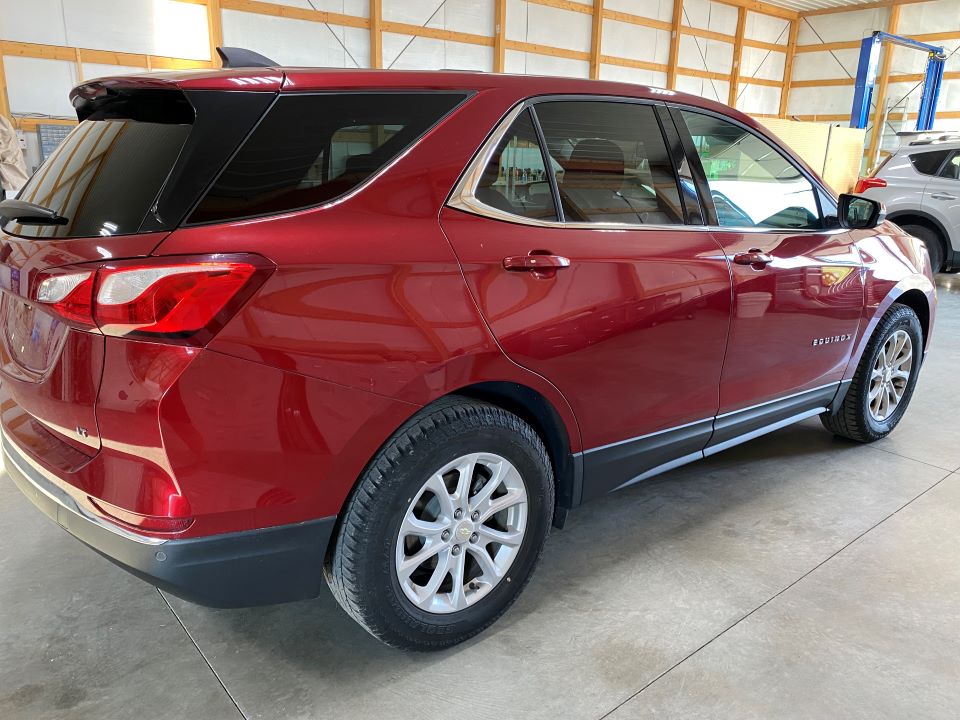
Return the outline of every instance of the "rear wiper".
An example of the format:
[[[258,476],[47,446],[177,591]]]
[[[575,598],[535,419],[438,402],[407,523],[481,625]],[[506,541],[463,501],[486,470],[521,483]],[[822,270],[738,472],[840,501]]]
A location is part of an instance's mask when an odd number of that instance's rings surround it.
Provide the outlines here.
[[[27,201],[16,199],[7,199],[0,202],[0,216],[5,222],[13,220],[23,225],[64,225],[69,222],[68,218],[62,216],[52,209]]]

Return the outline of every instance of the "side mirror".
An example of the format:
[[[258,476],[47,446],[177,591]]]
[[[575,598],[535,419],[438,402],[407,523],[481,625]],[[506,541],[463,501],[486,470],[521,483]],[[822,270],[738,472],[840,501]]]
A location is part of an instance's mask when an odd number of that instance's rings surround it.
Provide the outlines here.
[[[866,229],[875,228],[885,220],[886,210],[882,203],[865,197],[848,194],[840,194],[838,202],[838,220],[841,227],[848,229]]]

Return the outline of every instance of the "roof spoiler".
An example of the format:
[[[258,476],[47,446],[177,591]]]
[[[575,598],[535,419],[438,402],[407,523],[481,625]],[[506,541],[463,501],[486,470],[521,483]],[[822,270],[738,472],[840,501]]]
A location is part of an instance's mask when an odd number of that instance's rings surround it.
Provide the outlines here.
[[[275,67],[280,65],[276,62],[260,54],[248,49],[236,47],[221,47],[217,46],[216,51],[221,59],[223,68]]]

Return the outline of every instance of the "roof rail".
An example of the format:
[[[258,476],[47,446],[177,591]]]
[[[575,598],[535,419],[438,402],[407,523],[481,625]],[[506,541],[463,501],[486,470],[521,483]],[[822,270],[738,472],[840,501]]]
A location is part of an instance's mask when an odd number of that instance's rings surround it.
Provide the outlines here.
[[[223,68],[275,67],[279,67],[278,63],[260,54],[248,49],[235,47],[221,47],[217,46],[216,51],[221,59]]]
[[[953,142],[960,141],[960,133],[947,131],[901,131],[896,134],[905,141],[910,140],[907,144],[911,146],[936,144],[942,142]]]

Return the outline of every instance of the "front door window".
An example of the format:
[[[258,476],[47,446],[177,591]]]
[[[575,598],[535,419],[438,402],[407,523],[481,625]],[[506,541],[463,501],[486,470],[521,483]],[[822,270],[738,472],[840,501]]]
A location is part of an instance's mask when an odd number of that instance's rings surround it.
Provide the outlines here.
[[[740,126],[713,116],[690,111],[681,111],[702,162],[720,226],[744,228],[756,227],[788,230],[821,229],[823,225],[813,185],[800,171],[769,143]]]

